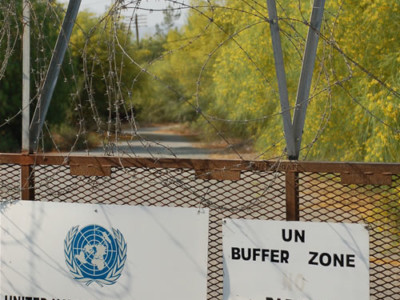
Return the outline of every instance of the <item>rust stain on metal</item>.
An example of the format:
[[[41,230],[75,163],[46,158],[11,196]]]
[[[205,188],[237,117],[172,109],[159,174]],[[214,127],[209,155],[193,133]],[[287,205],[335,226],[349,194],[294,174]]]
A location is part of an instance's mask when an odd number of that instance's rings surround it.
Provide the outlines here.
[[[224,181],[222,180],[236,181],[240,180],[240,176],[241,174],[240,170],[195,170],[196,176],[198,179],[209,180],[215,180]]]
[[[111,175],[111,168],[110,166],[96,165],[88,164],[90,165],[79,165],[71,164],[70,167],[70,171],[71,175],[78,176],[95,176],[110,177]]]
[[[392,184],[392,177],[390,173],[377,173],[375,174],[371,172],[356,173],[344,172],[345,173],[341,173],[341,182],[344,184],[349,184],[372,185],[386,185],[391,186]]]

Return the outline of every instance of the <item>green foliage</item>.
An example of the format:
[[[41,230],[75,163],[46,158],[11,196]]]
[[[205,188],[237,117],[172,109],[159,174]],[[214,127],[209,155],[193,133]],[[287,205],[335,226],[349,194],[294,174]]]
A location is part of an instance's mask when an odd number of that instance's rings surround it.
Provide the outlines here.
[[[127,98],[130,90],[129,82],[132,82],[138,72],[138,68],[126,59],[125,55],[120,48],[124,48],[127,53],[132,53],[133,41],[126,37],[124,33],[125,29],[123,24],[115,21],[113,14],[107,15],[102,18],[99,18],[89,12],[85,11],[79,14],[77,22],[80,25],[75,28],[71,38],[71,43],[74,47],[73,54],[78,63],[78,68],[83,71],[80,76],[80,84],[78,88],[78,92],[85,114],[86,125],[90,128],[95,128],[99,131],[107,130],[107,122],[110,116],[118,113],[115,109],[115,104]]]
[[[211,138],[218,133],[232,139],[253,140],[257,153],[264,153],[264,158],[279,156],[284,152],[285,143],[266,4],[264,0],[250,1],[218,0],[193,0],[185,25],[174,29],[174,22],[178,16],[171,8],[164,13],[164,20],[153,37],[141,40],[138,46],[131,30],[118,19],[118,14],[110,13],[100,18],[88,12],[81,12],[71,40],[71,56],[66,59],[48,117],[49,124],[60,135],[63,123],[69,123],[69,128],[79,128],[83,135],[82,127],[108,133],[127,120],[126,110],[134,110],[137,119],[144,122],[188,122]],[[302,159],[325,160],[400,161],[399,75],[400,63],[398,52],[400,45],[398,37],[400,5],[398,1],[327,1],[314,74],[303,139]],[[293,115],[312,2],[283,0],[279,2],[278,11],[291,111]],[[11,20],[10,26],[16,28],[8,42],[0,30],[0,77],[4,65],[4,77],[0,79],[0,115],[5,118],[17,114],[20,109],[21,89],[21,72],[20,25],[19,18],[7,16],[6,6],[16,6],[17,15],[21,15],[21,5],[19,1],[10,3],[1,2],[0,20]],[[53,2],[35,0],[34,5],[34,16],[32,57],[34,58],[32,91],[37,91],[43,79],[59,29],[60,6]],[[20,135],[20,116],[1,128],[3,140],[0,151],[18,150]],[[50,9],[58,14],[49,14]]]
[[[212,81],[212,71],[209,67],[213,65],[214,57],[207,55],[211,52],[216,49],[221,36],[221,32],[217,28],[212,26],[211,18],[213,14],[207,6],[207,1],[197,1],[196,3],[201,8],[189,12],[187,25],[182,28],[170,30],[163,40],[163,46],[164,52],[160,59],[155,61],[149,70],[157,79],[154,83],[154,89],[151,97],[146,99],[142,111],[146,119],[152,121],[202,122],[202,118],[198,118],[200,110],[205,110],[212,102],[214,87]]]
[[[398,73],[400,62],[398,58],[399,39],[394,31],[399,30],[398,15],[400,7],[399,2],[375,1],[351,1],[344,4],[339,8],[339,3],[330,3],[327,22],[326,26],[330,26],[329,22],[333,22],[334,13],[339,16],[336,21],[338,25],[331,32],[337,45],[331,53],[331,58],[326,68],[331,83],[338,81],[344,81],[341,85],[334,86],[329,100],[327,96],[317,97],[311,107],[306,125],[316,131],[316,125],[311,122],[321,117],[323,108],[329,101],[331,118],[326,124],[326,128],[319,140],[310,151],[310,158],[334,160],[381,161],[391,162],[400,161],[399,148],[399,95],[396,91],[400,84]],[[307,140],[313,138],[308,133]],[[330,31],[325,28],[325,35]]]
[[[164,37],[173,29],[174,25],[174,21],[178,20],[180,18],[181,14],[180,10],[174,11],[173,7],[169,4],[167,8],[163,11],[164,19],[161,24],[156,24],[156,35],[159,36]]]
[[[98,135],[94,133],[89,133],[86,135],[77,135],[77,129],[67,123],[63,123],[55,126],[52,129],[52,134],[51,138],[46,136],[45,139],[46,147],[44,148],[68,151],[73,147],[73,150],[85,150],[92,149],[99,146],[101,144],[100,139]]]
[[[0,43],[0,56],[1,62],[5,67],[4,77],[0,78],[0,110],[1,124],[6,118],[11,118],[10,123],[0,129],[2,133],[0,147],[0,152],[19,151],[21,138],[21,115],[20,115],[22,99],[22,50],[21,46],[22,26],[20,19],[22,16],[22,1],[15,1],[15,6],[10,5],[10,3],[2,3],[4,9],[0,9],[0,19],[2,23],[10,25],[10,30],[3,40],[11,40],[14,44],[13,48],[8,47],[8,43]],[[44,78],[51,56],[52,50],[56,42],[60,25],[58,20],[62,14],[62,7],[58,4],[54,2],[48,3],[45,1],[36,0],[32,2],[31,22],[31,64],[32,68],[31,75],[31,94],[35,101],[32,101],[31,112],[36,105],[37,95],[39,91],[40,85]],[[69,65],[69,58],[67,57],[66,62],[63,66],[61,75],[55,90],[53,99],[49,109],[47,120],[48,124],[59,124],[64,122],[71,105],[69,98],[72,88],[67,79],[71,77],[71,68]],[[15,16],[10,18],[10,13]],[[9,55],[9,59],[5,60]]]
[[[153,69],[161,79],[171,85],[182,94],[190,105],[173,105],[172,95],[165,94],[152,102],[152,107],[167,105],[173,112],[165,110],[159,113],[173,115],[177,108],[201,129],[210,130],[215,133],[215,128],[226,136],[254,139],[257,152],[265,154],[265,158],[281,155],[285,146],[280,105],[265,1],[227,1],[191,1],[198,10],[192,10],[185,26],[178,31],[170,31],[165,48],[166,57]],[[326,2],[326,7],[311,90],[311,97],[304,130],[302,158],[323,160],[400,161],[399,80],[398,71],[400,66],[398,33],[399,27],[399,1],[373,1]],[[294,108],[311,8],[311,2],[281,1],[278,6],[278,11],[290,104]]]

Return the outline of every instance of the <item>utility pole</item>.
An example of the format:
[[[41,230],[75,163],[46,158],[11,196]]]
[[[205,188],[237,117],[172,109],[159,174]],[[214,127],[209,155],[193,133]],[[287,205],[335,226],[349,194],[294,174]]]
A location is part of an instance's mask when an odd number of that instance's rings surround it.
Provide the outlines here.
[[[146,17],[145,15],[141,15],[135,14],[134,17],[134,21],[132,16],[129,21],[129,22],[126,23],[130,25],[128,26],[132,26],[133,21],[134,23],[136,35],[136,39],[138,48],[140,48],[140,35],[139,28],[142,27],[146,27]]]
[[[56,44],[46,76],[44,83],[41,89],[37,105],[34,114],[30,129],[30,152],[32,153],[37,150],[39,138],[43,127],[54,90],[58,79],[59,74],[70,39],[73,27],[74,26],[81,2],[81,0],[70,0],[64,20]]]
[[[139,38],[139,31],[138,20],[138,16],[139,15],[135,14],[135,21],[136,33],[136,37],[138,49],[140,47]]]

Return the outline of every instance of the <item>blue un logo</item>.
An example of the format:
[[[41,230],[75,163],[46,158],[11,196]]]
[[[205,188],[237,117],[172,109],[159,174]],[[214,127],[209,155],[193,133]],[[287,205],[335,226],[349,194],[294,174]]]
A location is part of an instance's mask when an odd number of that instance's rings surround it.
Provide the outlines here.
[[[79,226],[72,227],[68,233],[64,243],[64,250],[66,262],[69,270],[75,279],[88,285],[95,282],[101,286],[106,285],[111,285],[115,283],[121,275],[126,260],[127,246],[123,236],[119,230],[112,228],[112,233],[103,227],[98,225],[89,225],[79,230]]]

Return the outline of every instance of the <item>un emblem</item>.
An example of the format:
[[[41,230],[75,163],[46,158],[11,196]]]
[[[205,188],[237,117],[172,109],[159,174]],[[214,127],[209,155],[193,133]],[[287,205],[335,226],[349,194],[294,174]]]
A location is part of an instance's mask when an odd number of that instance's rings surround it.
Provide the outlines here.
[[[67,234],[64,243],[64,251],[67,267],[75,279],[88,285],[95,282],[101,286],[115,284],[118,279],[121,275],[127,256],[127,246],[123,236],[119,230],[112,228],[112,234],[102,226],[96,225],[88,225],[79,230],[79,226],[72,227]]]

